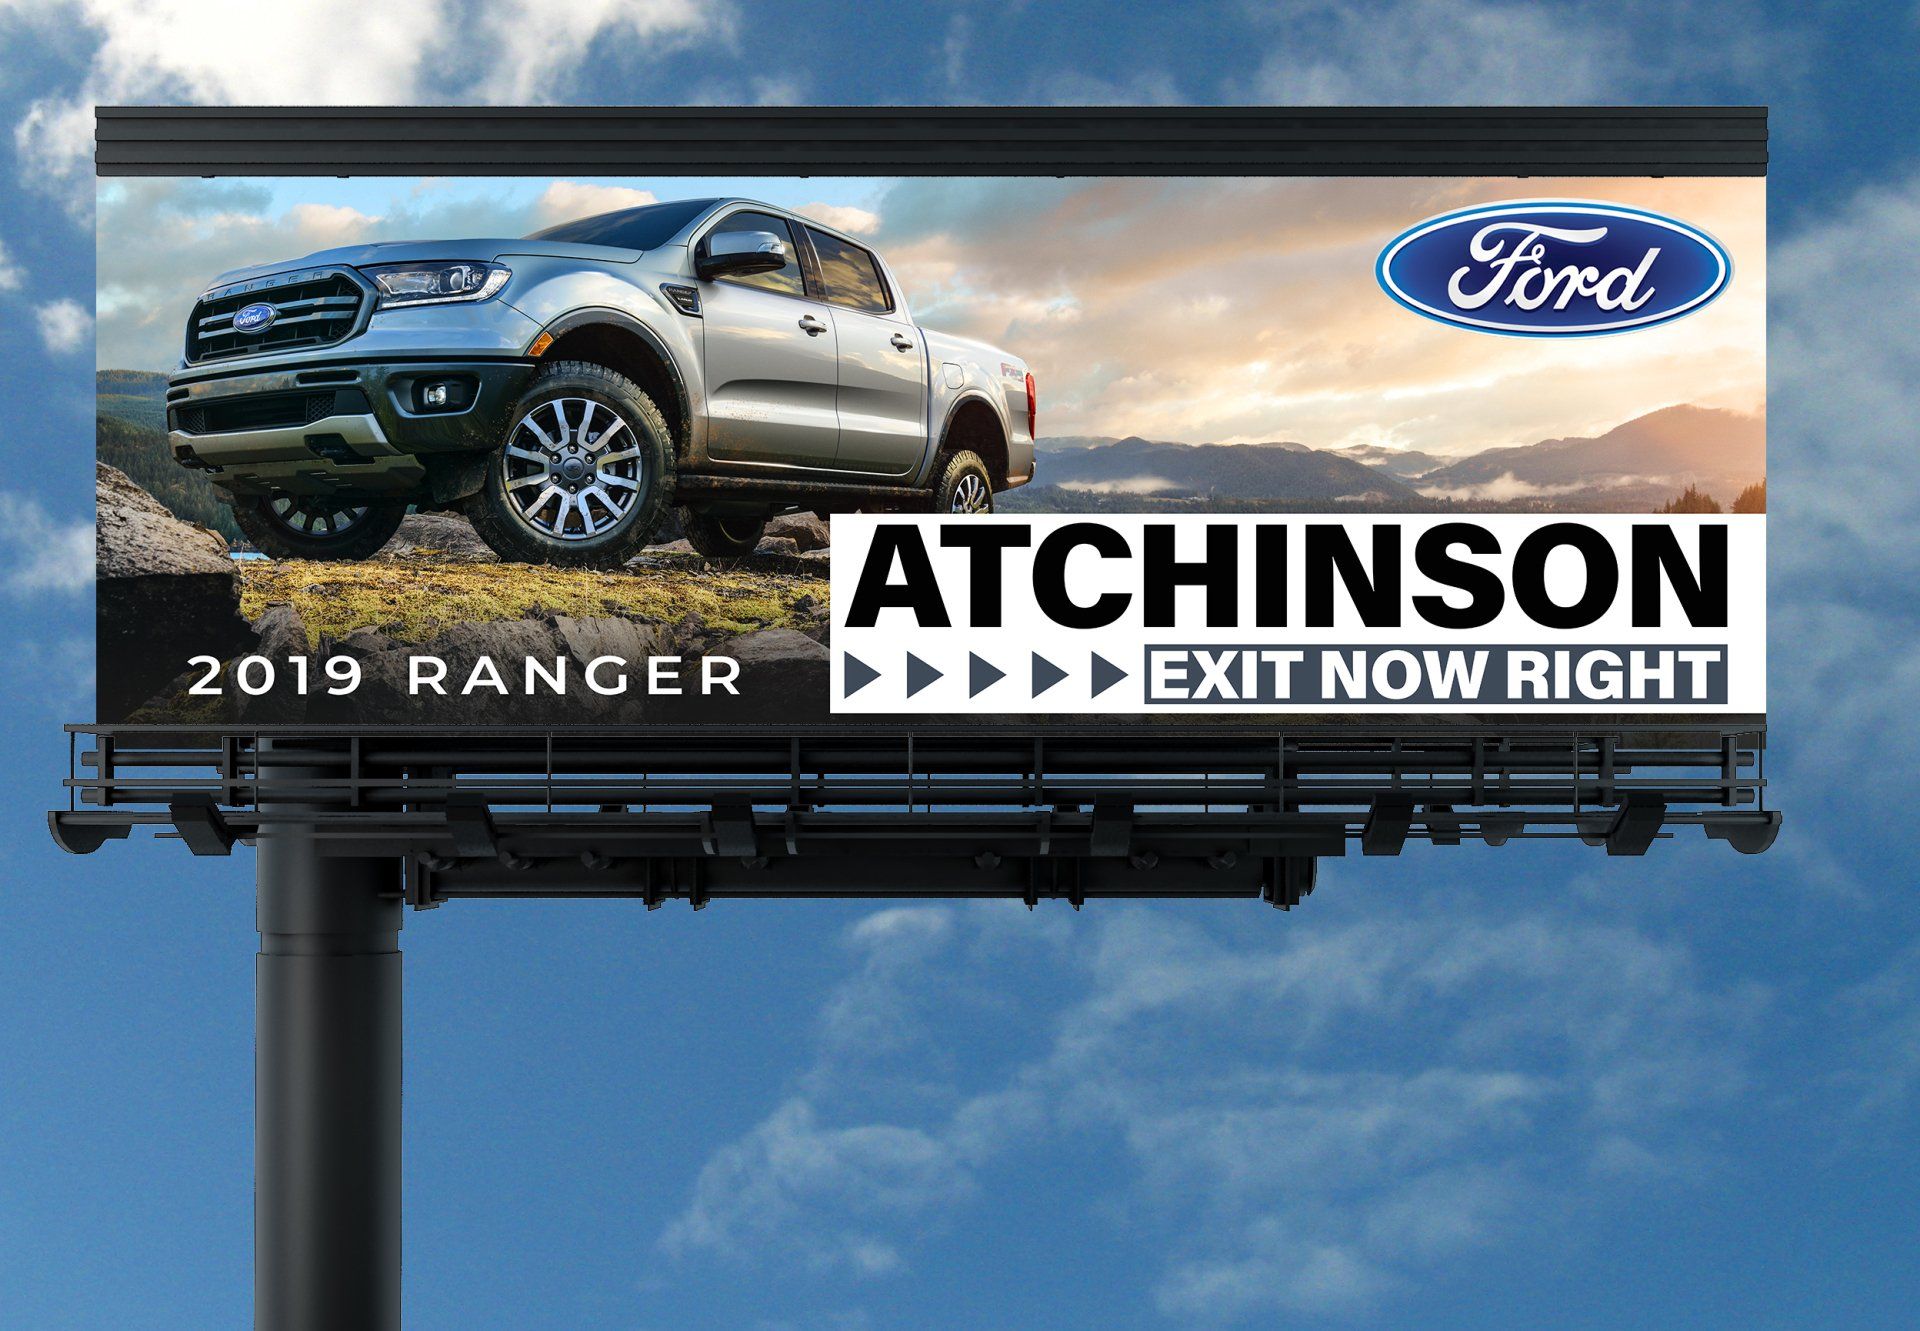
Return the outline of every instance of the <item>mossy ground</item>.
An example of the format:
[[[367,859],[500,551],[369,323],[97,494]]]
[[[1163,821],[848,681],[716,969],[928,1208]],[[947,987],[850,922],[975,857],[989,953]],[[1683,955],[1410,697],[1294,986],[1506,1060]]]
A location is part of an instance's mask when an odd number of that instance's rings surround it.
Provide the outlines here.
[[[352,563],[254,560],[241,562],[242,612],[251,621],[275,603],[290,603],[303,621],[311,646],[368,627],[402,642],[423,642],[462,622],[515,620],[547,614],[581,617],[619,617],[648,623],[675,624],[691,614],[709,629],[734,634],[776,627],[805,627],[823,614],[829,587],[825,577],[699,562],[613,571],[413,558]]]

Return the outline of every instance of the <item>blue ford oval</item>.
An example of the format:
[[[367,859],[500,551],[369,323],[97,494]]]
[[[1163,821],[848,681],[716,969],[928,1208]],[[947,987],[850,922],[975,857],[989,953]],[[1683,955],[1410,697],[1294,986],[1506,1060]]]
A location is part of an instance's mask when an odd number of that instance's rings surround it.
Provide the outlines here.
[[[232,318],[232,327],[239,333],[252,333],[262,331],[273,323],[277,317],[278,312],[276,307],[267,303],[254,303],[244,306],[235,312]]]
[[[1396,237],[1381,253],[1375,267],[1379,284],[1396,302],[1427,318],[1474,331],[1523,336],[1588,336],[1630,331],[1666,322],[1702,308],[1725,289],[1733,267],[1725,249],[1708,234],[1670,217],[1610,203],[1582,201],[1517,201],[1482,206],[1429,218]]]

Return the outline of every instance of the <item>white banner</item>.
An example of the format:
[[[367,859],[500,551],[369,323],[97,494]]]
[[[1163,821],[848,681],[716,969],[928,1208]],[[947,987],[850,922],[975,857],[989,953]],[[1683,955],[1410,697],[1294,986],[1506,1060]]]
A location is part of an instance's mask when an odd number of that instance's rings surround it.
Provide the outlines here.
[[[832,552],[832,710],[842,714],[1221,712],[1227,710],[1303,713],[1760,713],[1765,711],[1765,520],[1763,515],[1279,515],[835,516]]]

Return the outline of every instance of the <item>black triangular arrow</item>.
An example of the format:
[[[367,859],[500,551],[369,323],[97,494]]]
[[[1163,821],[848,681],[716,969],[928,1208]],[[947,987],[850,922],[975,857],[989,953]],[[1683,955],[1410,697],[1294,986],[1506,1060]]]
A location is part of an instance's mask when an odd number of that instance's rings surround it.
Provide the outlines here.
[[[943,677],[943,673],[909,652],[906,658],[907,687],[906,696],[910,698],[932,683]]]
[[[1037,697],[1066,677],[1068,672],[1055,665],[1037,653],[1032,653],[1032,695]]]
[[[1127,672],[1096,653],[1092,653],[1091,671],[1092,681],[1092,696],[1097,697],[1116,683],[1127,677]]]
[[[974,697],[1006,676],[1004,672],[976,654],[969,652],[969,698]]]
[[[843,684],[843,696],[851,696],[879,677],[880,672],[848,653],[844,653]]]

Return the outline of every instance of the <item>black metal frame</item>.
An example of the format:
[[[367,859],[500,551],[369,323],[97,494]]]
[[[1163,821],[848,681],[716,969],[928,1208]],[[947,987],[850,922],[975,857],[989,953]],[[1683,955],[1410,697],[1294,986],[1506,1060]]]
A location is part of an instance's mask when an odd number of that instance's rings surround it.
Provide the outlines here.
[[[96,168],[102,176],[655,174],[1012,175],[1763,175],[1768,161],[1765,107],[896,107],[631,107],[479,108],[441,107],[103,107],[98,110]]]
[[[728,897],[1000,897],[1081,901],[1099,897],[1257,897],[1290,907],[1314,880],[1308,861],[1347,853],[1396,854],[1409,842],[1446,845],[1573,837],[1616,854],[1643,854],[1657,837],[1692,827],[1750,854],[1770,846],[1781,818],[1766,806],[1763,731],[1733,727],[1641,733],[1517,725],[1486,733],[1317,726],[1263,736],[1178,728],[1140,735],[999,736],[956,727],[894,732],[532,729],[284,728],[206,735],[150,726],[74,727],[69,809],[49,815],[59,843],[81,853],[143,825],[182,840],[197,854],[222,854],[286,823],[310,827],[317,855],[406,858],[408,901],[421,909],[458,897],[635,897],[648,903]]]

